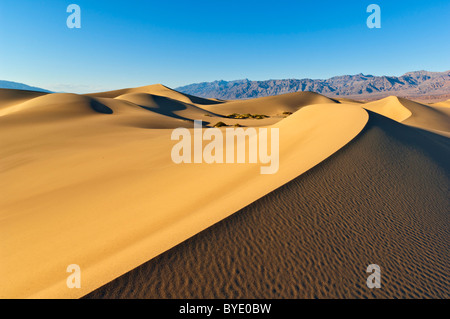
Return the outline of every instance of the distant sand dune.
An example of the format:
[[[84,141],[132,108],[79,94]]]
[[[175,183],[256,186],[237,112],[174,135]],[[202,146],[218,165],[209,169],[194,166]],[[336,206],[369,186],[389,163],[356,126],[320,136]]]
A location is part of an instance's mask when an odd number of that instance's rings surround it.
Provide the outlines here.
[[[189,103],[202,104],[200,105],[219,104],[223,102],[216,99],[210,99],[202,98],[178,92],[163,85],[159,84],[155,84],[153,85],[145,86],[141,87],[124,89],[112,91],[96,93],[86,94],[87,96],[96,97],[116,98],[117,96],[133,93],[144,93],[162,96],[174,99],[182,102]]]
[[[47,122],[66,119],[72,121],[79,118],[101,114],[111,114],[115,116],[97,118],[100,122],[107,121],[112,125],[116,124],[144,128],[175,128],[183,125],[179,121],[186,121],[191,122],[195,119],[211,120],[211,117],[222,117],[215,114],[199,108],[194,105],[161,96],[144,93],[130,93],[114,98],[93,97],[68,93],[43,94],[35,95],[25,94],[18,92],[17,97],[12,101],[8,100],[9,103],[0,109],[0,117],[9,116],[7,122],[15,125],[26,122],[31,123]],[[14,105],[13,101],[20,101]],[[205,117],[207,114],[210,118]]]
[[[20,117],[28,116],[32,116],[39,120],[38,116],[43,115],[48,120],[63,117],[67,117],[71,119],[74,116],[82,116],[97,113],[111,114],[113,111],[105,105],[91,98],[75,94],[67,93],[56,93],[39,96],[29,99],[22,103],[0,109],[0,116],[9,115],[20,111]]]
[[[88,298],[446,298],[450,298],[450,252],[449,201],[448,197],[450,144],[448,139],[419,129],[408,127],[372,113],[368,124],[362,133],[348,145],[311,170],[208,229],[86,296]],[[373,262],[381,267],[382,289],[368,289],[366,267]]]
[[[304,106],[315,104],[334,103],[339,103],[339,101],[331,99],[319,94],[312,92],[297,92],[295,93],[291,93],[275,96],[264,97],[255,99],[231,101],[223,104],[205,106],[205,109],[211,110],[224,115],[228,115],[234,113],[249,113],[253,114],[276,115],[285,112],[295,112],[299,109]]]
[[[339,101],[311,92],[302,92],[242,101],[221,101],[190,96],[160,85],[81,95],[66,93],[46,94],[12,90],[0,90],[0,259],[0,298],[78,298],[93,292],[89,297],[152,297],[157,298],[232,297],[263,298],[277,297],[401,297],[449,297],[449,246],[450,236],[448,208],[449,168],[449,111],[442,105],[426,105],[395,97],[365,104],[343,99]],[[275,175],[260,175],[260,164],[175,164],[171,159],[171,129],[181,127],[192,129],[194,120],[202,120],[208,128],[220,121],[230,125],[279,128],[280,134],[280,169]],[[382,267],[383,289],[372,291],[365,288],[366,268],[372,262]],[[68,289],[66,267],[76,263],[82,268],[82,289]],[[232,113],[269,115],[263,119],[238,119],[226,117]]]
[[[438,107],[430,106],[394,96],[390,96],[381,100],[364,104],[363,107],[367,109],[383,115],[399,122],[409,125],[438,132],[450,133],[450,117],[449,112]]]
[[[30,99],[44,95],[48,94],[43,92],[29,91],[20,90],[6,89],[0,89],[0,111],[5,107],[17,104],[22,103]]]
[[[383,115],[392,119],[396,121],[401,122],[407,119],[412,116],[411,110],[405,106],[400,102],[399,97],[391,96],[386,98],[372,102],[366,103],[363,107],[369,110]]]
[[[128,93],[114,98],[116,99],[128,101],[145,108],[157,113],[173,117],[178,117],[184,119],[190,119],[193,117],[198,119],[204,117],[206,113],[210,116],[221,116],[205,110],[192,104],[176,100],[168,97],[155,95],[146,93]],[[186,118],[182,116],[186,113]]]
[[[433,106],[449,107],[450,107],[450,100],[445,101],[431,104],[429,105]]]

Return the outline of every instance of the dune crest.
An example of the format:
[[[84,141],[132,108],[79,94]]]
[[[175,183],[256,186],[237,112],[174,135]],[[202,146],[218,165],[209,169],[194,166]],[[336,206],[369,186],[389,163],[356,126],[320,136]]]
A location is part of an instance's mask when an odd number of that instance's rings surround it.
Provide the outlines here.
[[[161,84],[156,84],[134,88],[123,89],[98,93],[86,94],[86,96],[97,97],[111,98],[115,98],[122,95],[133,93],[144,93],[162,96],[183,102],[187,103],[204,104],[206,105],[211,104],[218,104],[222,102],[215,99],[210,99],[202,98],[182,93],[167,87]]]
[[[70,93],[54,93],[42,95],[28,99],[24,102],[13,105],[0,109],[0,117],[10,115],[16,113],[20,113],[20,116],[27,115],[39,116],[39,114],[50,115],[52,118],[56,116],[66,116],[70,117],[88,115],[94,113],[110,114],[114,112],[105,105],[92,98]]]
[[[390,118],[396,121],[401,122],[407,119],[412,116],[412,112],[400,102],[399,98],[395,96],[390,96],[377,101],[371,102],[364,104],[364,108]]]

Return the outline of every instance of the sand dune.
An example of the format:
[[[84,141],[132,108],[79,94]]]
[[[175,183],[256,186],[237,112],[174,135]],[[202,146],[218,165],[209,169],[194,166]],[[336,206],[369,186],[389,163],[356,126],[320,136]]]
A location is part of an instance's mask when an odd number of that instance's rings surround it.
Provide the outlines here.
[[[84,120],[88,117],[97,115],[95,121],[106,122],[110,125],[117,125],[146,128],[175,128],[181,126],[183,122],[191,122],[195,119],[202,119],[207,123],[214,120],[219,120],[223,117],[199,108],[194,105],[161,96],[144,93],[131,93],[113,98],[94,97],[67,93],[60,93],[30,96],[27,92],[23,97],[19,92],[13,101],[7,100],[9,104],[0,109],[0,117],[6,117],[3,122],[12,125],[26,122],[31,123],[47,122],[66,119],[72,121],[79,119]],[[98,114],[108,114],[112,116],[99,118]],[[12,103],[16,100],[20,103]],[[192,126],[192,122],[186,126]]]
[[[223,115],[228,115],[234,113],[245,113],[271,115],[279,115],[285,112],[295,112],[301,107],[314,104],[335,103],[339,103],[339,101],[331,99],[319,94],[312,92],[298,92],[294,93],[290,93],[277,96],[272,96],[246,100],[229,101],[229,102],[219,105],[213,105],[205,106],[205,109],[214,110]]]
[[[400,102],[399,97],[391,96],[386,98],[376,101],[364,104],[364,108],[390,118],[396,121],[401,122],[407,119],[412,116],[411,110],[405,106]]]
[[[314,168],[210,228],[86,296],[86,298],[446,298],[450,298],[449,275],[450,254],[448,249],[450,242],[448,199],[450,143],[447,138],[398,123],[371,112],[369,123],[359,136],[338,152]],[[366,288],[367,266],[374,263],[381,267],[381,289]],[[301,165],[303,158],[297,158],[297,165]]]
[[[381,100],[364,104],[364,108],[380,114],[402,123],[440,133],[450,133],[450,116],[448,112],[438,107],[430,106],[394,96],[390,96]]]
[[[83,116],[95,113],[111,114],[113,111],[105,105],[92,98],[68,93],[57,93],[53,94],[47,94],[29,99],[22,103],[11,105],[0,110],[0,116],[10,115],[19,112],[21,117],[39,117],[39,115],[45,115],[44,117],[49,120],[48,115],[52,118],[59,117],[66,117],[70,119],[74,116]]]
[[[447,101],[444,101],[436,103],[430,104],[431,106],[436,107],[434,106],[442,107],[446,107],[446,108],[450,107],[450,100],[445,100]]]
[[[44,95],[48,94],[47,93],[32,91],[17,90],[7,89],[0,89],[0,111],[4,108],[8,106],[17,104],[25,102],[27,100]]]
[[[175,121],[180,126],[190,127],[191,123],[175,117],[181,102],[183,115],[191,121],[199,115],[199,105],[180,101],[169,102],[170,97],[141,95],[148,92],[127,92],[106,97],[98,95],[50,94],[8,107],[9,111],[0,115],[1,148],[0,209],[1,259],[0,296],[13,298],[24,297],[81,297],[223,219],[311,168],[341,148],[362,130],[368,118],[367,113],[359,106],[331,103],[307,106],[285,119],[281,117],[271,119],[280,130],[280,171],[274,175],[260,175],[258,164],[214,164],[176,165],[171,160],[171,130],[150,128],[171,128]],[[82,289],[68,289],[66,267],[71,264],[79,264],[82,270]],[[148,126],[124,122],[151,119]],[[214,106],[218,109],[230,101],[205,107],[205,114]],[[170,119],[165,126],[157,126],[163,118]],[[305,103],[299,98],[298,105]],[[293,96],[289,100],[294,106]]]
[[[179,117],[184,119],[188,119],[193,117],[200,118],[206,115],[213,116],[221,116],[205,110],[192,104],[191,104],[168,97],[156,95],[145,93],[128,93],[114,98],[121,100],[128,101],[157,113],[173,117]],[[184,113],[186,116],[182,117]]]
[[[187,103],[193,103],[201,105],[218,104],[223,102],[216,99],[210,99],[202,98],[178,92],[163,85],[159,84],[152,85],[134,88],[123,89],[105,92],[96,93],[90,94],[86,94],[87,96],[96,97],[115,98],[122,95],[133,93],[144,93],[167,97],[176,100]]]
[[[0,89],[0,242],[0,298],[78,298],[93,292],[87,297],[152,297],[156,298],[229,297],[265,298],[276,297],[406,297],[449,297],[448,274],[450,233],[448,228],[449,138],[429,132],[449,133],[448,110],[442,105],[426,105],[394,97],[363,104],[343,99],[333,100],[312,92],[304,92],[240,101],[221,101],[188,96],[161,85],[82,95],[65,93],[46,94]],[[209,128],[219,121],[232,125],[278,128],[280,132],[280,169],[275,175],[260,175],[260,164],[175,164],[171,159],[171,129],[179,127],[193,128],[193,120],[202,120]],[[377,262],[383,269],[385,289],[370,291],[365,287],[365,266]],[[82,289],[68,289],[66,267],[78,263],[82,271]],[[225,117],[232,113],[269,115],[264,119],[237,119]]]

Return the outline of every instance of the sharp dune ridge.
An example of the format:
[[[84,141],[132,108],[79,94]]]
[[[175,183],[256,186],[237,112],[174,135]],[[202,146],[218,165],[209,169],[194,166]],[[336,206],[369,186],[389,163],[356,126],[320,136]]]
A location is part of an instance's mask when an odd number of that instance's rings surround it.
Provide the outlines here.
[[[152,85],[146,86],[111,91],[89,94],[85,95],[93,97],[98,97],[115,98],[121,95],[133,93],[147,93],[152,94],[159,95],[172,98],[176,100],[188,103],[205,104],[205,105],[212,104],[219,104],[222,102],[220,100],[203,98],[198,97],[187,94],[181,93],[172,89],[161,84],[156,84]]]
[[[445,102],[427,105],[392,96],[369,104],[347,99],[331,99],[313,92],[302,92],[238,101],[198,98],[159,84],[92,94],[46,93],[0,89],[0,193],[0,234],[3,247],[0,251],[0,298],[78,298],[84,296],[113,298],[282,297],[448,297],[448,263],[449,259],[448,196],[445,191],[449,185],[449,113]],[[171,159],[171,131],[179,126],[192,129],[194,120],[202,120],[207,128],[220,121],[230,126],[279,128],[280,132],[280,169],[275,175],[261,175],[256,164],[174,164]],[[378,262],[387,269],[388,289],[375,292],[364,289],[366,265]],[[71,264],[81,265],[82,289],[68,289],[66,267]],[[228,117],[232,113],[265,115],[264,119]],[[422,282],[413,287],[410,280]]]
[[[443,109],[439,106],[422,104],[402,98],[391,96],[381,100],[364,104],[364,108],[386,116],[397,121],[413,126],[421,128],[444,132],[446,133],[450,132],[450,119],[448,110]]]

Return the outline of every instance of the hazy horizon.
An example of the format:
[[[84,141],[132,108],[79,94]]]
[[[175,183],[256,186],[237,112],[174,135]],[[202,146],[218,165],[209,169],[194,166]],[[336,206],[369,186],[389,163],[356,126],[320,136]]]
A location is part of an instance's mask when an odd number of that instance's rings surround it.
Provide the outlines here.
[[[164,83],[148,83],[140,86],[145,86],[149,85],[160,84],[171,88],[172,89],[177,89],[186,86],[205,83],[218,82],[224,81],[227,82],[243,81],[247,80],[251,82],[277,81],[288,80],[286,79],[274,79],[255,79],[243,78],[241,79],[235,79],[229,80],[219,79],[211,81],[204,81],[192,83],[188,83],[184,85],[173,87],[168,86]],[[50,90],[45,87],[41,87],[28,83],[22,82],[10,81],[6,79],[0,79],[0,82],[4,81],[28,86],[32,88],[47,90],[54,93],[75,93],[79,94],[90,93],[99,93],[105,91],[109,91],[127,88],[132,88],[131,86],[113,87],[108,89],[95,91],[77,92],[68,90],[66,91],[54,91]],[[399,77],[411,72],[427,72],[442,73],[450,70],[437,71],[421,70],[414,70],[399,75],[385,74],[380,75],[359,73],[353,74],[342,74],[333,76],[329,78],[289,78],[295,80],[312,79],[310,80],[327,80],[334,77],[347,76],[354,76],[360,74],[367,76],[372,76],[376,77],[385,76],[392,76]]]

